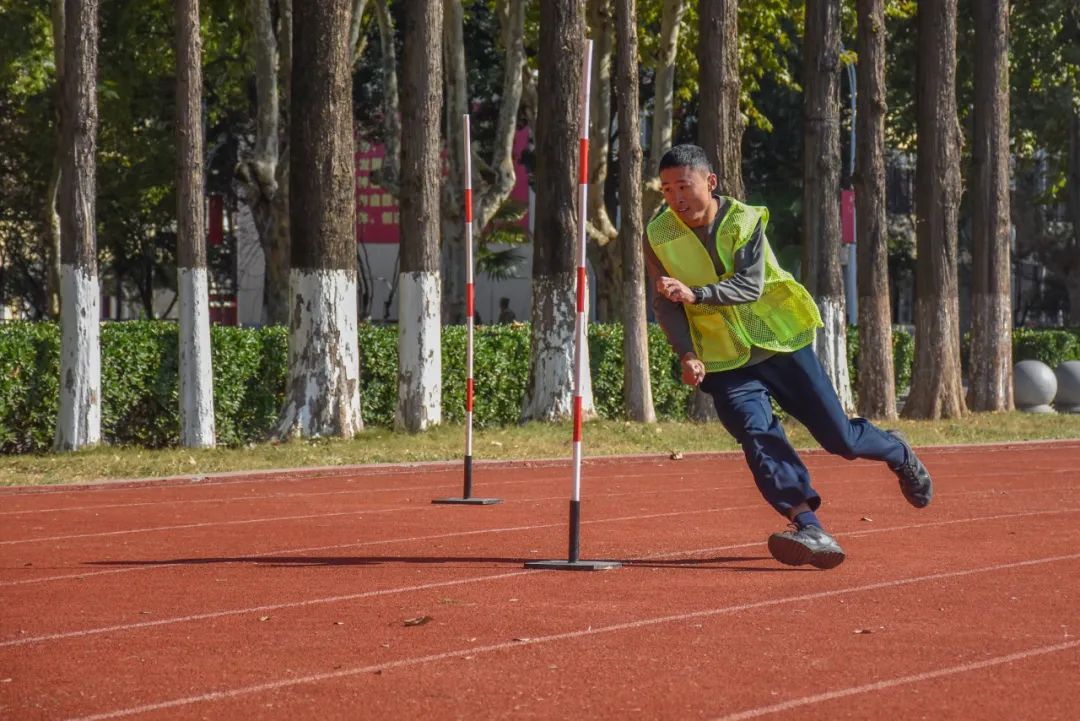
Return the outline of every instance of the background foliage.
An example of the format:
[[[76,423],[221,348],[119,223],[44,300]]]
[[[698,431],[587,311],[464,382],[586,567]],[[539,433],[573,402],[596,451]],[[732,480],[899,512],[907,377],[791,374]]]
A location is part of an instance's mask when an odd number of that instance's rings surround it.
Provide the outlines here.
[[[163,321],[105,322],[102,327],[102,430],[106,443],[157,448],[179,445],[178,352],[177,325]],[[287,330],[280,326],[257,329],[214,326],[211,334],[214,371],[215,419],[219,445],[236,446],[265,440],[271,433],[284,397],[287,351]],[[59,328],[53,322],[0,323],[0,453],[44,451],[52,445],[58,405]],[[517,423],[528,373],[529,329],[527,324],[479,326],[476,333],[474,423],[479,428]],[[366,324],[360,328],[362,402],[365,425],[389,427],[393,424],[397,393],[397,327]],[[622,328],[619,324],[591,324],[588,329],[594,406],[601,419],[624,418]],[[649,325],[650,372],[657,416],[664,420],[684,420],[690,389],[679,382],[677,360],[658,326]],[[1064,360],[1080,360],[1080,330],[1017,329],[1014,334],[1014,360],[1039,359],[1054,368]],[[465,327],[452,325],[443,331],[443,421],[464,421]],[[910,380],[915,345],[910,333],[894,330],[894,352],[898,393],[905,393]],[[849,365],[854,385],[858,355],[857,334],[852,328],[849,332]]]

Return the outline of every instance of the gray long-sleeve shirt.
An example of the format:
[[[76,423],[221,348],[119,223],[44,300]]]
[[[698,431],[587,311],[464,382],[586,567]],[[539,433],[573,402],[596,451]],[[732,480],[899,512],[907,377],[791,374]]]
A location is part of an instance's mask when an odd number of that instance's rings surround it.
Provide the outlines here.
[[[760,220],[749,241],[734,254],[732,275],[716,283],[694,288],[697,302],[715,305],[733,305],[757,301],[763,292],[765,273],[765,236]],[[644,241],[644,258],[650,285],[653,289],[652,307],[656,318],[679,358],[694,350],[687,316],[681,304],[670,300],[655,292],[656,280],[668,274],[645,236]],[[710,225],[692,229],[712,260],[717,277],[722,277],[728,272],[718,254],[715,241],[716,230],[726,214],[732,200],[714,194],[718,204],[717,216]],[[746,365],[751,365],[771,356],[773,352],[754,347]]]

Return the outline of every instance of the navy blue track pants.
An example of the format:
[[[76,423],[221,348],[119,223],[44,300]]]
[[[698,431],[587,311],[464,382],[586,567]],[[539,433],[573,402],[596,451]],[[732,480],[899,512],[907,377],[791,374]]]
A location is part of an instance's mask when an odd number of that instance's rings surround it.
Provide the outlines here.
[[[892,467],[904,461],[905,449],[897,440],[863,418],[848,418],[811,345],[792,353],[780,353],[752,366],[707,374],[700,387],[712,396],[720,421],[741,445],[760,492],[773,508],[786,517],[788,510],[804,502],[816,510],[822,501],[811,485],[808,470],[789,441],[770,404],[770,396],[785,411],[804,425],[825,450],[850,460],[860,458],[884,461]]]

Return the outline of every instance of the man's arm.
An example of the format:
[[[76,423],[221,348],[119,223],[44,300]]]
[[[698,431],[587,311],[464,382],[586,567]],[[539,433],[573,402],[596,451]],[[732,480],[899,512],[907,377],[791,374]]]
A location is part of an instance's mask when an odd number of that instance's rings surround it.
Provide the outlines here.
[[[733,305],[752,302],[760,298],[764,289],[765,267],[765,237],[760,220],[749,241],[734,254],[734,274],[728,278],[713,284],[691,288],[694,295],[694,302],[715,305]]]
[[[643,246],[643,252],[648,280],[653,291],[652,306],[655,317],[680,360],[685,354],[694,352],[690,333],[689,322],[681,304],[668,299],[655,289],[657,281],[666,276],[666,272],[648,241],[646,236]]]

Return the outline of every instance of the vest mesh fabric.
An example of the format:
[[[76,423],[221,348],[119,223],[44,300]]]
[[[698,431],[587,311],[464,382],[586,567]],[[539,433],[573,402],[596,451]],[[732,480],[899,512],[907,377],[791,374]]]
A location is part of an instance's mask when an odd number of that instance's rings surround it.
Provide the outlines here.
[[[821,322],[816,304],[805,289],[786,271],[779,266],[767,241],[763,239],[765,258],[765,281],[761,298],[751,303],[732,305],[684,304],[695,351],[709,372],[726,370],[741,366],[749,359],[752,345],[779,352],[791,352],[811,343]],[[718,276],[711,258],[694,233],[668,208],[648,225],[647,233],[650,244],[668,274],[690,286],[702,286],[716,283],[733,275],[735,253],[750,240],[760,221],[763,233],[768,220],[768,211],[728,199],[728,210],[716,232],[715,239],[718,255],[725,268],[724,277]]]

